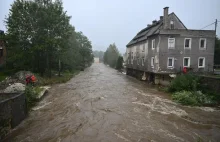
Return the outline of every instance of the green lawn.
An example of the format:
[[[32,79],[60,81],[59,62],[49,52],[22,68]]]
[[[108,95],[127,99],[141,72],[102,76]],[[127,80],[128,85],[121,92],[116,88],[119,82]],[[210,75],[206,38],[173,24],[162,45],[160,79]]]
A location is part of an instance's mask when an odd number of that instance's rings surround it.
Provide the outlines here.
[[[75,71],[73,72],[65,72],[60,75],[62,76],[52,76],[51,78],[47,77],[43,77],[37,76],[38,84],[39,85],[41,86],[55,84],[60,83],[64,83],[68,81],[73,77],[79,73],[81,71]]]

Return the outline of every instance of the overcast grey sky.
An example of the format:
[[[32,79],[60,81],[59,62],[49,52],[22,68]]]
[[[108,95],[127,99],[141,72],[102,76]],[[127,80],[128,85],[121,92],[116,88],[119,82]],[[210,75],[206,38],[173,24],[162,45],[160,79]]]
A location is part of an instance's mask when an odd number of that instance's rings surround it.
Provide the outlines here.
[[[115,43],[121,53],[125,53],[126,45],[137,33],[137,32],[144,28],[154,20],[158,20],[159,16],[163,16],[163,8],[167,6],[169,7],[169,13],[174,12],[178,16],[188,29],[200,29],[213,22],[217,19],[220,21],[220,5],[220,0],[155,0],[88,0],[63,0],[64,8],[67,12],[71,17],[72,15],[71,24],[74,25],[77,31],[81,31],[92,41],[93,49],[96,50],[101,50],[105,51],[109,44],[116,42]],[[3,21],[5,17],[8,13],[13,0],[0,0],[0,29],[6,30]],[[217,31],[218,36],[220,36],[220,22]],[[214,29],[214,25],[213,25],[205,29]]]

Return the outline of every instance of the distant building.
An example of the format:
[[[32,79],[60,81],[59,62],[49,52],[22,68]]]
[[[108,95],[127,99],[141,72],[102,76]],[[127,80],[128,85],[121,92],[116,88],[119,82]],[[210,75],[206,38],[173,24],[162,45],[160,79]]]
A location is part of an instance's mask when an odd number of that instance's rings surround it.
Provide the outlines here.
[[[0,30],[0,67],[2,67],[6,62],[6,52],[5,41],[3,39],[4,35],[4,31]]]
[[[94,63],[99,63],[100,61],[99,62],[99,57],[94,57]]]
[[[152,21],[152,24],[141,30],[127,45],[127,51],[126,49],[127,57],[127,73],[131,75],[138,76],[145,75],[147,79],[162,84],[167,82],[163,81],[171,76],[175,76],[176,73],[181,72],[185,68],[193,72],[211,72],[213,69],[214,55],[214,51],[215,31],[211,30],[193,30],[187,29],[175,13],[168,14],[168,7],[164,7],[164,15],[159,17],[161,18],[157,22],[157,20]]]

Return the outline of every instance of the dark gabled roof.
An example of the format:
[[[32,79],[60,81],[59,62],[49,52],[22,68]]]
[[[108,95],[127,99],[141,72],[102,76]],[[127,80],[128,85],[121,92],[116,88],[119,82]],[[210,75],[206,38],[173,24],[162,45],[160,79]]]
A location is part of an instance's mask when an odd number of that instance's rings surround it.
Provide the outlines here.
[[[162,24],[162,21],[161,20],[152,25],[143,29],[127,44],[127,47],[134,44],[138,43],[138,42],[146,40],[147,38],[148,37],[156,33]]]
[[[139,32],[137,34],[126,46],[128,47],[132,45],[145,40],[150,36],[156,34],[160,33],[159,32],[160,27],[163,25],[163,20],[160,20],[150,26],[147,27],[143,29]],[[187,29],[185,26],[175,14],[175,12],[174,14],[173,12],[168,15],[170,17],[172,14],[177,17],[177,19],[181,22],[183,26]]]

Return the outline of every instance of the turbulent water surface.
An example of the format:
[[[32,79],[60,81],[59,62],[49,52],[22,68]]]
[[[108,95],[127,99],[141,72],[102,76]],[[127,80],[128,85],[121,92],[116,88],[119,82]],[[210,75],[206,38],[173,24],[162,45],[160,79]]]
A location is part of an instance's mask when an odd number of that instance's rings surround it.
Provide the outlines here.
[[[96,63],[75,77],[65,84],[56,85],[51,88],[48,95],[38,104],[30,114],[28,118],[24,121],[9,135],[5,141],[18,142],[146,142],[150,141],[154,142],[191,141],[195,142],[200,140],[209,141],[220,141],[220,111],[210,108],[198,108],[184,107],[175,103],[170,100],[168,95],[160,92],[145,83],[120,73],[102,64]]]

